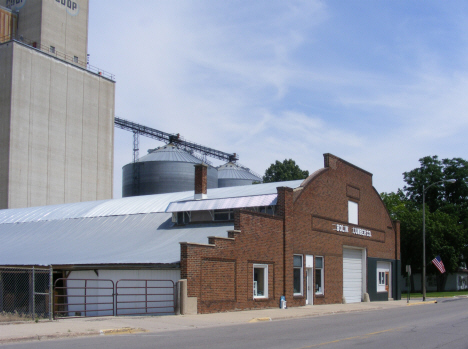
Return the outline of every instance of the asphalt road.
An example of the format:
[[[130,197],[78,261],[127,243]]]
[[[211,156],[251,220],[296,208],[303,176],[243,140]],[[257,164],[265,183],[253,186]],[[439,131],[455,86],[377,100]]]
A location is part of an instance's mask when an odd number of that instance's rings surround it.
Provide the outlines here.
[[[1,346],[2,349],[42,348],[46,349],[65,348],[97,348],[101,349],[114,348],[201,348],[205,349],[216,348],[288,348],[295,349],[318,348],[376,348],[380,349],[395,348],[468,348],[468,298],[454,298],[440,301],[436,304],[417,305],[392,309],[339,314],[298,319],[252,323],[214,328],[143,334],[104,336],[12,344]]]

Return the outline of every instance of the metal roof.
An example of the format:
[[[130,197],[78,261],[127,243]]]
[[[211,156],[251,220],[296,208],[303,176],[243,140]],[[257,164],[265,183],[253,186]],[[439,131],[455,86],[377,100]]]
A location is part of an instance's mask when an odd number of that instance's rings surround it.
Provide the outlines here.
[[[212,199],[184,201],[174,202],[170,204],[166,212],[198,211],[237,208],[276,205],[277,199],[277,194],[270,194],[264,195],[242,197],[218,199]]]
[[[102,264],[172,264],[180,261],[180,251],[179,242],[208,243],[207,236],[227,237],[227,231],[233,229],[233,223],[192,224],[184,226],[174,226],[172,222],[172,214],[165,212],[169,205],[199,205],[196,209],[212,209],[209,207],[231,208],[240,206],[247,207],[253,204],[261,206],[275,202],[277,195],[276,187],[283,186],[297,188],[303,180],[295,181],[213,189],[208,189],[208,200],[193,201],[193,191],[123,198],[119,199],[17,209],[0,210],[0,265],[79,265]]]
[[[138,159],[138,162],[159,161],[182,162],[187,162],[196,164],[198,163],[202,163],[202,161],[196,157],[184,150],[182,150],[171,144],[166,145],[150,151],[148,154]]]
[[[181,192],[149,195],[97,201],[45,206],[26,208],[0,210],[0,235],[4,229],[3,225],[24,222],[46,221],[68,219],[144,214],[148,213],[165,212],[171,202],[188,201],[193,200],[194,196],[194,191]],[[278,182],[242,186],[208,189],[207,194],[209,200],[218,199],[253,196],[273,194],[277,194],[276,188],[283,186],[294,188],[300,187],[303,180],[294,180],[296,181]]]
[[[243,179],[255,181],[261,181],[263,179],[251,173],[249,169],[241,167],[231,162],[230,162],[218,167],[217,166],[218,172],[218,179]]]
[[[170,213],[154,213],[150,214],[71,219],[11,224],[3,224],[0,229],[0,265],[68,265],[101,264],[147,264],[159,263],[164,264],[180,262],[180,251],[179,242],[208,243],[207,236],[216,236],[227,237],[227,230],[233,229],[233,223],[193,224],[181,227],[173,226]]]

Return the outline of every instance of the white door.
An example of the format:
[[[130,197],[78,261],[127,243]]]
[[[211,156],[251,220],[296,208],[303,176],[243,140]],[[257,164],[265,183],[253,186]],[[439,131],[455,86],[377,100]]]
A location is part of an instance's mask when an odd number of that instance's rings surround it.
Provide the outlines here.
[[[391,280],[391,263],[389,262],[377,262],[377,292],[384,292],[388,293],[388,297],[392,299],[392,294],[391,289],[392,291]]]
[[[308,304],[312,305],[313,303],[313,285],[314,287],[313,280],[313,268],[306,268],[306,281],[307,289],[306,300],[306,304]]]
[[[347,303],[353,303],[362,301],[362,286],[363,282],[362,253],[363,250],[359,249],[348,249],[344,248],[343,251],[343,294]]]
[[[306,255],[306,288],[307,286],[306,293],[306,304],[312,305],[313,303],[313,292],[314,288],[313,273],[313,256],[311,255]]]

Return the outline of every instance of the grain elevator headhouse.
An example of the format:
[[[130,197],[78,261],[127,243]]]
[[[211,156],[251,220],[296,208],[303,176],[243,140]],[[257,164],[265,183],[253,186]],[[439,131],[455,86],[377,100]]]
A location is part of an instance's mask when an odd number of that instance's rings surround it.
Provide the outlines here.
[[[114,77],[103,70],[89,66],[87,49],[88,37],[88,0],[0,0],[0,80],[0,208],[15,208],[106,199],[112,198],[114,113],[115,85]]]

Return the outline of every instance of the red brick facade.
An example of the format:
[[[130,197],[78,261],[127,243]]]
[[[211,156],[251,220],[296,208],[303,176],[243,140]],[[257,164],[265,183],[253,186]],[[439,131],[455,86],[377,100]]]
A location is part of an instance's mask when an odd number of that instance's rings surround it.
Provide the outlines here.
[[[372,174],[330,154],[325,154],[325,167],[308,177],[299,188],[293,189],[285,187],[278,188],[278,199],[275,216],[244,210],[235,213],[235,230],[228,233],[228,238],[210,237],[207,245],[181,243],[181,278],[187,278],[189,296],[198,298],[198,313],[204,313],[265,307],[278,307],[281,295],[285,295],[288,306],[306,305],[306,283],[303,282],[303,296],[293,296],[293,254],[322,256],[324,261],[324,294],[313,298],[313,304],[341,303],[343,298],[343,246],[357,247],[365,250],[367,258],[378,258],[395,261],[399,261],[399,223],[392,221],[378,193],[372,186]],[[253,297],[253,264],[268,265],[268,297],[259,299]],[[348,224],[348,200],[358,203],[358,225]],[[372,232],[371,237],[337,231],[336,224],[347,225],[351,231],[353,227]],[[304,281],[306,269],[302,268]]]

